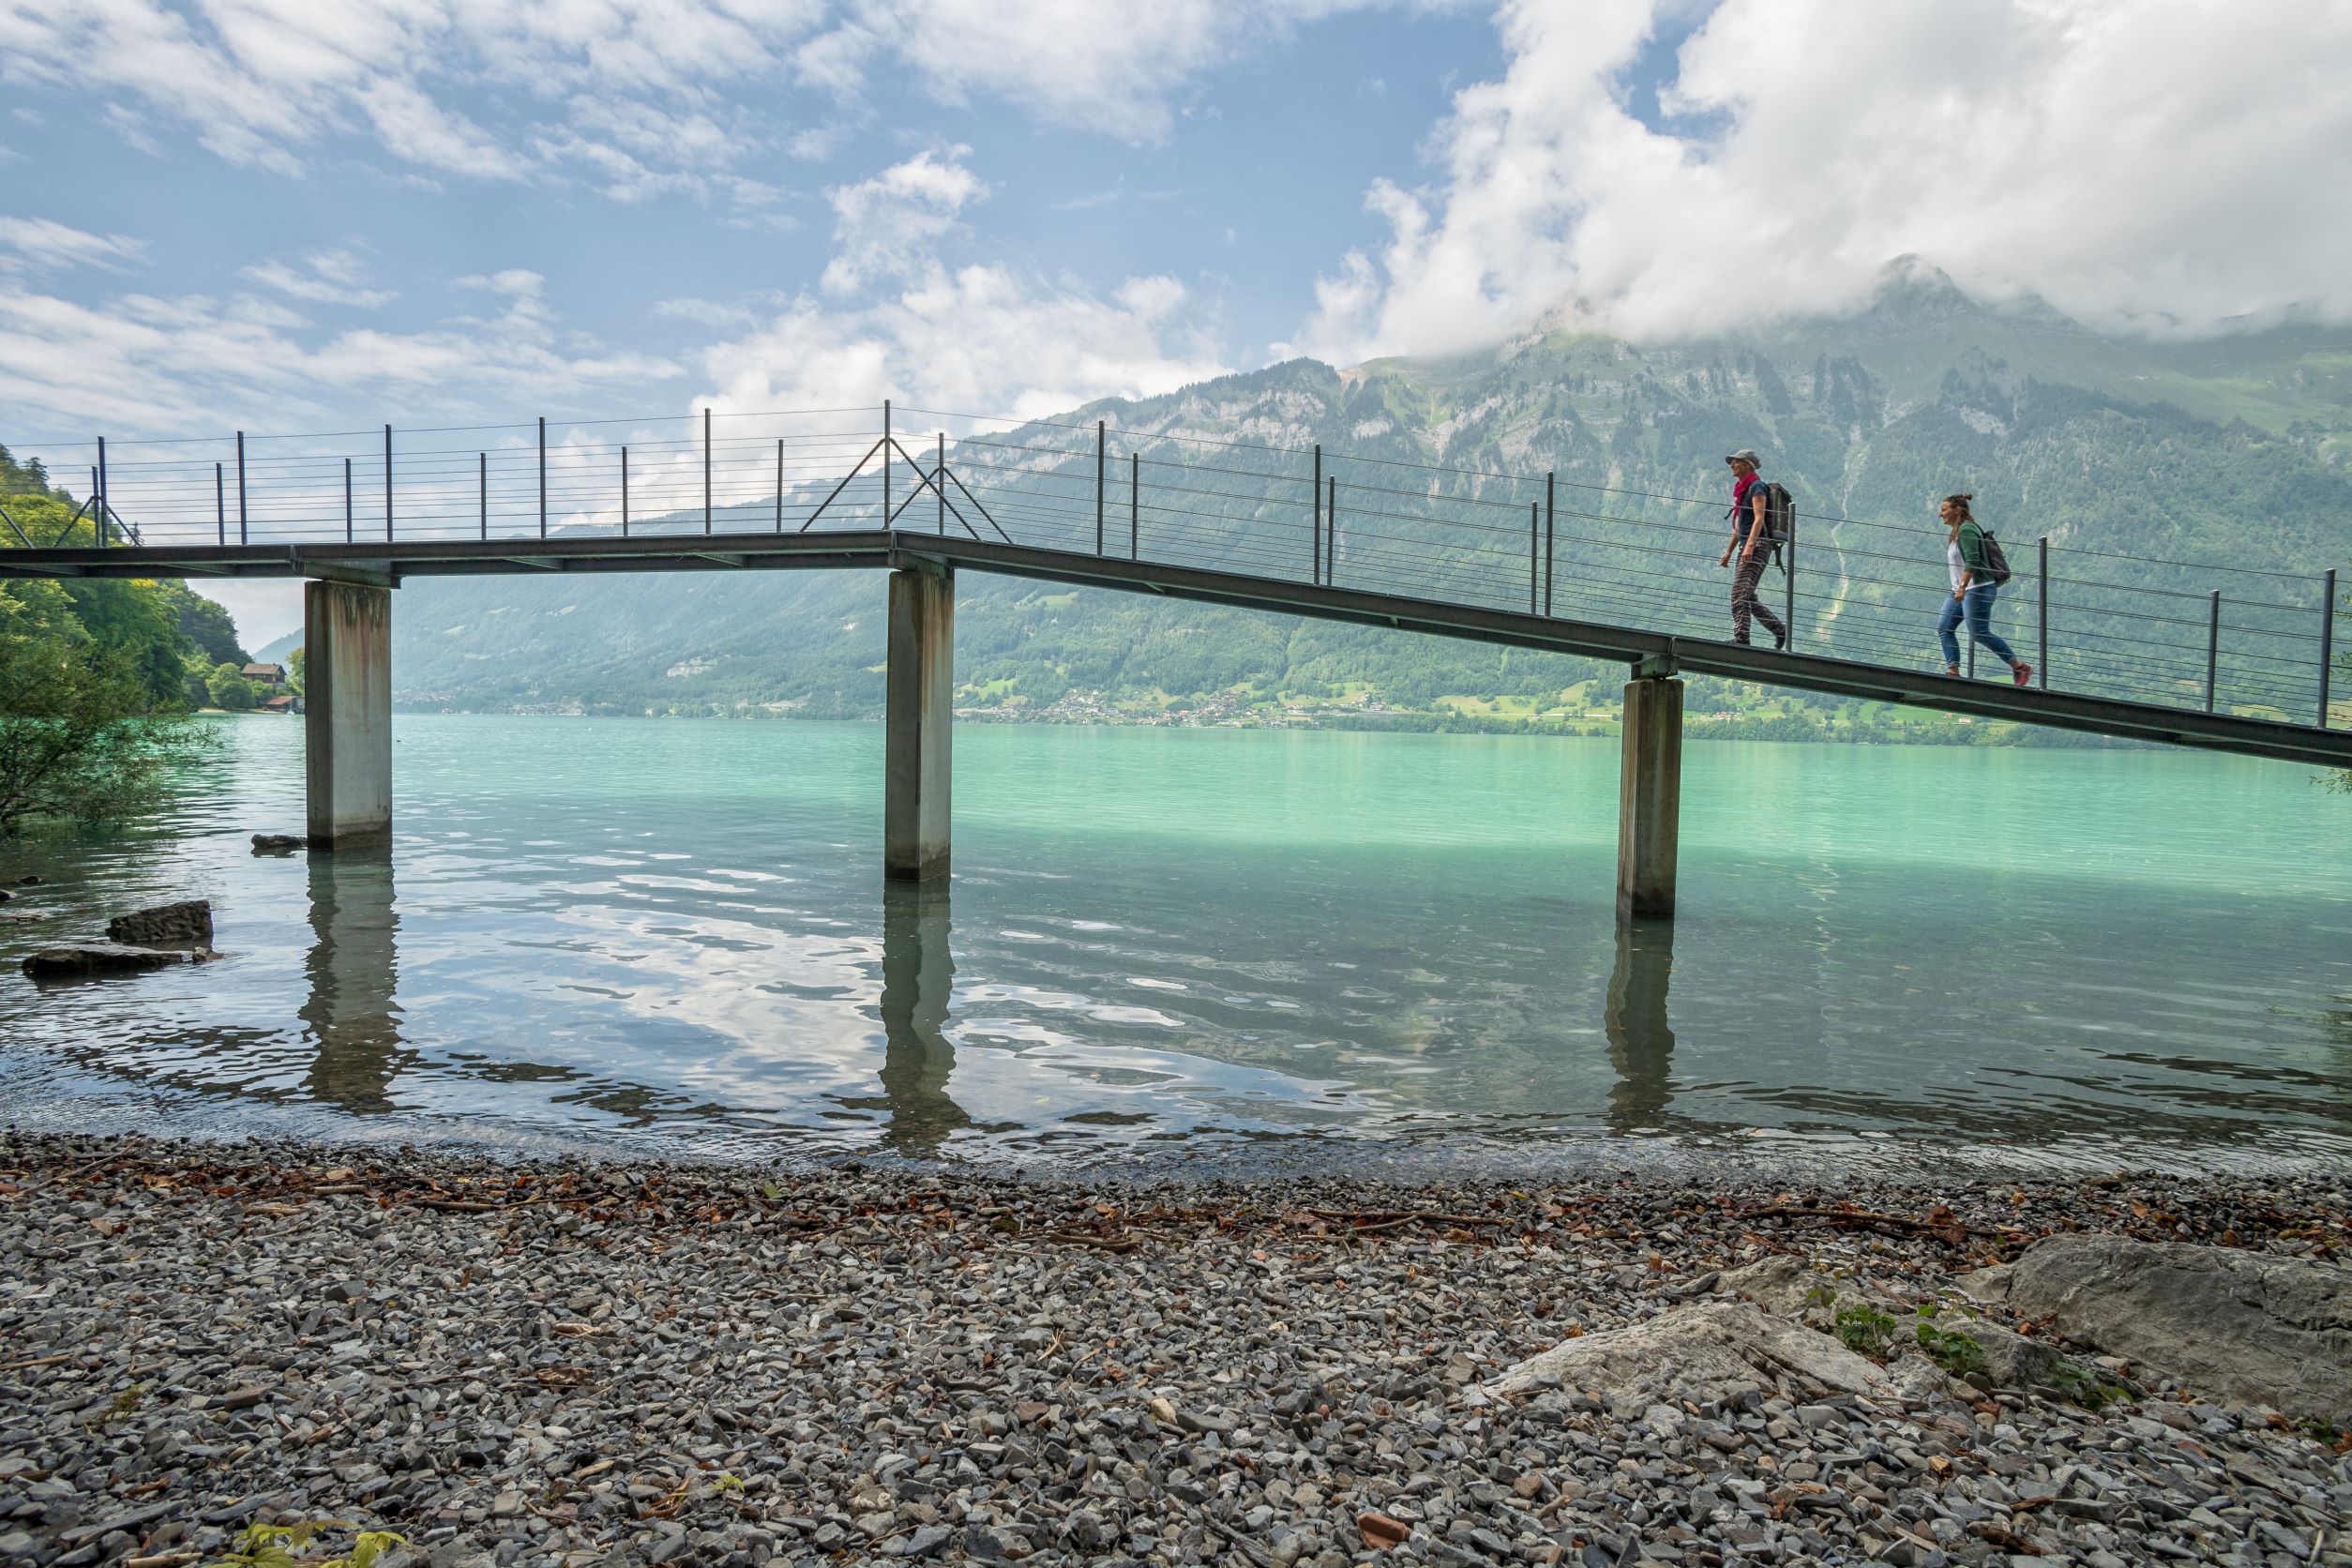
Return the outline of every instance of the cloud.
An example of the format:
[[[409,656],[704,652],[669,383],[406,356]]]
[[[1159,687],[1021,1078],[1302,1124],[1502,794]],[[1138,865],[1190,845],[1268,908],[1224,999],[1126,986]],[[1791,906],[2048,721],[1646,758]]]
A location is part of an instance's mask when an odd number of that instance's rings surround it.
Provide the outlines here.
[[[1229,371],[1206,332],[1186,332],[1174,318],[1187,293],[1174,279],[1133,279],[1113,297],[1021,276],[1003,266],[973,264],[951,271],[936,267],[911,286],[859,309],[830,309],[805,296],[745,337],[712,345],[701,354],[722,414],[874,403],[888,396],[920,408],[963,414],[1044,416],[1104,396],[1148,397]]]
[[[888,396],[924,408],[968,414],[1041,416],[1101,396],[1150,396],[1228,370],[1207,324],[1188,317],[1190,295],[1180,279],[1159,275],[1127,279],[1107,294],[1072,279],[1047,278],[999,264],[954,264],[943,252],[963,238],[956,215],[986,194],[987,185],[964,163],[971,150],[960,146],[937,154],[926,152],[835,190],[835,252],[823,274],[823,300],[801,294],[761,312],[755,326],[706,348],[700,355],[722,414],[877,403]],[[661,313],[723,324],[741,308],[681,299],[658,307]]]
[[[0,264],[54,268],[87,266],[114,271],[143,257],[143,244],[120,234],[98,235],[50,219],[0,217],[0,249],[14,252],[12,258],[0,258]]]
[[[354,95],[385,148],[397,157],[422,167],[485,179],[503,180],[518,178],[523,172],[522,162],[464,115],[443,107],[409,80],[377,79],[367,83]]]
[[[424,410],[463,411],[531,401],[566,403],[609,385],[638,386],[679,374],[678,365],[654,355],[611,352],[563,329],[539,294],[539,275],[516,269],[473,280],[504,301],[491,316],[454,319],[407,333],[366,328],[324,333],[287,307],[247,294],[224,301],[203,295],[125,294],[86,303],[0,283],[0,418],[20,430],[108,430],[148,433],[213,432],[236,422],[280,430],[357,398],[390,403],[411,417]]]
[[[1425,188],[1376,182],[1366,203],[1389,231],[1383,245],[1348,254],[1317,284],[1317,307],[1289,348],[1349,362],[1379,353],[1449,351],[1498,340],[1554,312],[1637,336],[1669,338],[1858,304],[1894,256],[1924,255],[1975,292],[2038,292],[2073,314],[2104,325],[2209,332],[2234,317],[2299,306],[2352,316],[2352,208],[2315,196],[2312,172],[2352,162],[2352,11],[2325,0],[2217,8],[2194,0],[1960,0],[1936,7],[1844,5],[1840,0],[1725,0],[1683,43],[1651,124],[1640,115],[1629,76],[1662,16],[1648,0],[1506,0],[1496,18],[1509,63],[1501,77],[1461,89],[1432,143],[1438,176]]]
[[[871,277],[906,278],[924,269],[938,241],[951,231],[964,206],[985,197],[988,188],[961,161],[972,149],[958,144],[941,158],[926,151],[867,180],[837,188],[829,194],[836,212],[835,252],[822,274],[822,287],[834,294],[852,292]]]
[[[0,83],[49,88],[106,103],[110,123],[138,145],[160,145],[159,127],[177,126],[224,159],[294,175],[330,138],[366,135],[409,169],[488,181],[561,177],[583,161],[608,195],[632,203],[675,189],[741,199],[744,189],[699,183],[776,145],[801,158],[828,158],[877,77],[909,80],[944,103],[1002,99],[1046,122],[1140,140],[1166,136],[1179,102],[1210,70],[1287,40],[1304,23],[1373,5],[1445,5],[1453,0],[1164,0],[1107,13],[1094,0],[737,0],[701,6],[664,0],[0,0]],[[825,98],[814,125],[771,125],[779,99],[800,110],[813,94]]]
[[[462,276],[455,280],[459,287],[480,289],[519,297],[537,296],[545,282],[544,276],[531,269],[505,269],[493,274]]]
[[[309,254],[298,268],[275,259],[243,267],[239,275],[294,299],[374,309],[398,298],[398,292],[367,287],[368,272],[362,260],[347,249],[331,249]]]

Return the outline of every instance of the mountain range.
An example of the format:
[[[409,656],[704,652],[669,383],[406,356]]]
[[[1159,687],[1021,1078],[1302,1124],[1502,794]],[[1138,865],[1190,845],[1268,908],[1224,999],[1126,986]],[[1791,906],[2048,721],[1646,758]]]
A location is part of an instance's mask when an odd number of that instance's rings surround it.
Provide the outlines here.
[[[1756,446],[1808,515],[1802,559],[1823,598],[1800,638],[1828,650],[1930,660],[1943,542],[1929,512],[1936,496],[1965,490],[2016,553],[2047,535],[2078,626],[2095,626],[2070,657],[2144,659],[2156,681],[2175,681],[2165,659],[2133,653],[2129,590],[2202,596],[2199,562],[2287,573],[2274,615],[2284,626],[2352,538],[2352,328],[2293,320],[2196,341],[2104,338],[2035,299],[1974,299],[1926,264],[1892,264],[1869,307],[1855,314],[1690,341],[1638,343],[1559,324],[1478,354],[1334,367],[1299,359],[1147,399],[1105,400],[989,439],[1072,453],[1072,460],[1006,459],[1031,468],[1092,474],[1084,432],[1105,420],[1123,449],[1246,452],[1322,445],[1333,473],[1460,499],[1501,491],[1474,475],[1556,475],[1561,488],[1567,598],[1665,593],[1695,630],[1720,636],[1723,454]],[[977,717],[1569,727],[1604,716],[1615,675],[1590,661],[968,573],[958,589],[958,704]],[[421,580],[396,601],[395,701],[437,710],[871,716],[883,700],[883,582],[877,574],[745,573],[602,578]],[[1851,705],[1734,691],[1709,700],[1782,725],[1820,724]],[[1400,523],[1386,570],[1409,546],[1445,565],[1450,538]],[[1623,571],[1636,532],[1666,590],[1643,587]],[[1334,568],[1373,571],[1379,545],[1349,542]],[[2262,707],[2251,652],[2240,706]],[[1273,486],[1229,479],[1262,505]]]

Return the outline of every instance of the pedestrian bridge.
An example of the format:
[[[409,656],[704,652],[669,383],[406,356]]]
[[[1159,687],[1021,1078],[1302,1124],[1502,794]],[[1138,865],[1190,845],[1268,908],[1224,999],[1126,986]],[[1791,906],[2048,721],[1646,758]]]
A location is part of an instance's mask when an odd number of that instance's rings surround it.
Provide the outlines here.
[[[1932,629],[1945,588],[1941,535],[1925,525],[1801,513],[1786,572],[1766,589],[1793,630],[1789,652],[1731,644],[1720,503],[1574,482],[1547,473],[1478,473],[1384,455],[1280,447],[1094,425],[991,422],[883,405],[875,430],[837,410],[631,421],[618,439],[587,423],[457,430],[120,444],[37,450],[56,475],[89,459],[91,491],[70,523],[45,537],[0,509],[0,575],[305,579],[309,823],[316,848],[384,840],[390,832],[390,591],[415,576],[865,568],[890,573],[883,867],[892,878],[927,881],[948,870],[954,575],[968,569],[1616,660],[1628,665],[1621,798],[1620,910],[1636,917],[1673,912],[1684,672],[2329,767],[2352,767],[2352,724],[2330,690],[2339,618],[2336,573],[2194,565],[2073,548],[2062,538],[2004,539],[2017,571],[1999,606],[2004,632],[2038,668],[2035,685],[1943,676]]]

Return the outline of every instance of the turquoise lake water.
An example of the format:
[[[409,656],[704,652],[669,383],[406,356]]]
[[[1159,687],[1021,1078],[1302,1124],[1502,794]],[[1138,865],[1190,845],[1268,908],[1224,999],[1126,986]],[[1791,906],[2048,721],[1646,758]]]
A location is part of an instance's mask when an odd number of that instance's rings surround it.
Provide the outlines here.
[[[2343,1160],[2352,1149],[2352,804],[2293,765],[2175,752],[1699,744],[1686,752],[1680,919],[1622,932],[1612,916],[1617,749],[1613,741],[1152,729],[960,726],[956,733],[956,879],[947,897],[886,897],[879,873],[880,726],[401,716],[396,726],[397,841],[390,856],[253,856],[251,832],[300,829],[301,725],[225,718],[226,750],[171,820],[122,837],[0,850],[0,874],[42,876],[10,906],[53,918],[0,931],[0,1118],[16,1123],[786,1156],[851,1152],[1031,1164],[1275,1159],[1320,1164],[1522,1163],[1719,1148],[1790,1160],[2208,1168]],[[213,899],[223,961],[101,983],[36,989],[12,960],[38,939],[96,934],[109,912],[190,895]]]

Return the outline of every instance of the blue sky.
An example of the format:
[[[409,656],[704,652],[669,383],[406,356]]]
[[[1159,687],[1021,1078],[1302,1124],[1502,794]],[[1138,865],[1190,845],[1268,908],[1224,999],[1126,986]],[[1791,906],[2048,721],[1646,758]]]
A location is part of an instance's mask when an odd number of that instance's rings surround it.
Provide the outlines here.
[[[1918,253],[1987,294],[2028,289],[2110,330],[2204,333],[2290,309],[2352,314],[2352,204],[2313,199],[2309,172],[2352,161],[2352,8],[2319,0],[2221,8],[2198,0],[1945,0],[1934,7],[1785,0],[0,0],[0,440],[22,452],[121,439],[634,415],[902,402],[983,413],[1048,414],[1101,395],[1153,393],[1302,352],[1345,365],[1378,354],[1464,352],[1560,321],[1650,339],[1720,331],[1862,303],[1892,256]]]
[[[825,269],[849,238],[836,197],[915,158],[959,172],[967,185],[920,243],[947,268],[994,267],[1033,292],[1111,300],[1129,279],[1173,279],[1184,292],[1154,343],[1172,365],[1252,366],[1309,313],[1317,272],[1381,228],[1364,198],[1376,178],[1413,181],[1455,88],[1500,69],[1503,54],[1490,16],[1469,6],[1376,6],[1248,30],[1247,48],[1170,39],[1202,63],[1097,62],[1100,83],[1066,91],[1014,73],[957,82],[876,46],[851,83],[817,82],[792,51],[824,37],[825,25],[780,25],[767,68],[735,76],[709,58],[651,71],[592,63],[593,49],[420,27],[415,61],[378,78],[415,85],[454,131],[387,126],[354,86],[300,53],[329,47],[381,65],[363,23],[158,7],[185,34],[183,69],[242,68],[256,98],[293,80],[299,109],[222,134],[215,102],[178,105],[155,89],[95,89],[68,68],[111,47],[103,32],[55,28],[55,75],[12,68],[0,216],[26,223],[3,282],[180,337],[124,353],[127,385],[87,384],[56,370],[0,390],[8,440],[18,445],[250,425],[405,423],[460,414],[681,407],[713,381],[701,356],[800,297],[842,313],[907,279],[874,275],[850,290],[823,287]],[[324,354],[351,333],[430,343],[354,340],[351,362],[268,373],[272,345]],[[545,56],[565,60],[575,81],[499,80]],[[1117,8],[1066,8],[1072,26],[1119,25]],[[1048,390],[1072,398],[1129,387],[1075,384]],[[469,48],[509,62],[430,61]],[[1200,32],[1236,25],[1210,5]],[[659,31],[663,19],[646,15],[623,31]]]

